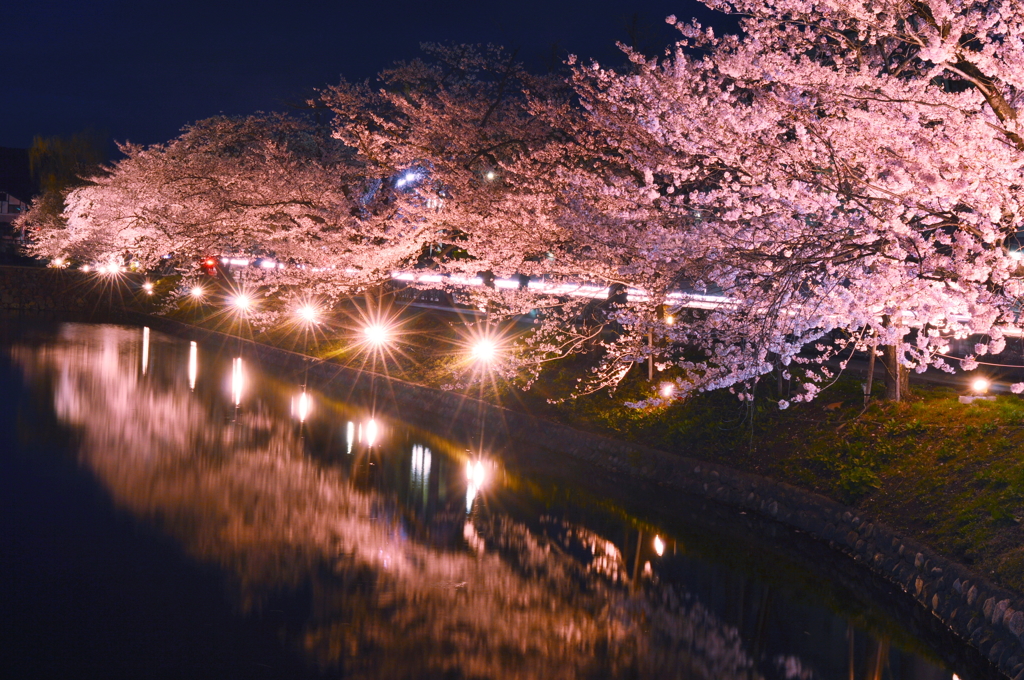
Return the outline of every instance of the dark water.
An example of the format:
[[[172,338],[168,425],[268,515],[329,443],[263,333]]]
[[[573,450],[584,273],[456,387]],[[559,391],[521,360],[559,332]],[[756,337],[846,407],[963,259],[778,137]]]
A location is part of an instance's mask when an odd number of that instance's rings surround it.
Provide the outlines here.
[[[453,441],[303,388],[301,376],[272,376],[233,352],[130,327],[5,321],[0,356],[0,504],[0,664],[5,677],[44,678],[800,678],[921,680],[988,677],[992,670],[900,595],[817,543],[756,519],[683,498],[634,492],[551,459],[533,465],[494,442]]]

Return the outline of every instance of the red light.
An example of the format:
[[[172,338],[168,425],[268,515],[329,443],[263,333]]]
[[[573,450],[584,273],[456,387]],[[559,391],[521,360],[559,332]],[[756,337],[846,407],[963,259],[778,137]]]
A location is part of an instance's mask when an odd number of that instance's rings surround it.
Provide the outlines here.
[[[209,267],[211,267],[215,266],[216,262],[216,260],[212,258],[209,258],[205,260],[205,265]]]

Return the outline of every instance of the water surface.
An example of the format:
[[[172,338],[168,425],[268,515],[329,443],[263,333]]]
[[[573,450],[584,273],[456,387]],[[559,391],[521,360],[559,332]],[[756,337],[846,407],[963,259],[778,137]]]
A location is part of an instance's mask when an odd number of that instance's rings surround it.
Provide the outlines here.
[[[204,346],[141,328],[8,320],[3,336],[0,485],[2,493],[3,663],[20,677],[317,678],[863,678],[919,680],[983,677],[991,670],[898,593],[870,578],[853,562],[778,526],[691,499],[634,493],[555,459],[532,464],[485,437],[461,441],[405,425],[398,420],[304,387],[302,376],[265,372],[240,349]]]

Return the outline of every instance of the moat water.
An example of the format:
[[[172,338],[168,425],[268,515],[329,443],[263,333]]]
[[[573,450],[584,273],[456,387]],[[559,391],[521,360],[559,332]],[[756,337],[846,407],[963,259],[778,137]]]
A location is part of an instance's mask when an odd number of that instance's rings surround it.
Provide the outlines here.
[[[992,670],[904,597],[821,544],[756,518],[688,498],[638,494],[553,459],[533,467],[486,438],[449,438],[444,422],[433,433],[303,386],[302,376],[264,370],[240,348],[209,346],[135,327],[5,319],[0,334],[0,622],[0,663],[8,678],[629,678],[942,680],[987,677]]]

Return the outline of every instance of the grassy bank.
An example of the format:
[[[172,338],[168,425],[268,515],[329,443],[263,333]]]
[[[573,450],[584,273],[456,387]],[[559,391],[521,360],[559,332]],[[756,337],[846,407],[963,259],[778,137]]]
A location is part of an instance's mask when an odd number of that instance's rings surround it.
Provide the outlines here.
[[[917,386],[911,402],[895,404],[878,401],[863,410],[859,379],[841,380],[816,402],[781,411],[766,399],[748,408],[729,394],[708,394],[661,409],[637,412],[607,398],[577,400],[560,408],[560,420],[669,451],[715,461],[808,488],[865,511],[887,525],[915,537],[948,556],[979,571],[995,581],[1024,593],[1024,400],[1012,395],[968,405],[958,403],[958,394],[949,388]]]
[[[566,397],[583,367],[578,361],[568,361],[548,372],[527,392],[498,379],[465,387],[468,394],[595,432],[769,476],[820,493],[853,506],[1008,587],[1024,592],[1024,417],[1024,399],[1010,395],[968,405],[958,403],[958,393],[946,387],[917,385],[911,402],[896,404],[876,400],[864,410],[859,376],[842,377],[814,402],[779,411],[776,396],[767,392],[751,405],[723,391],[702,395],[664,407],[641,410],[626,407],[623,402],[650,397],[652,390],[644,370],[634,369],[614,395],[602,392],[553,404],[550,400]],[[396,348],[376,353],[357,346],[358,326],[345,333],[297,333],[294,328],[256,335],[256,340],[432,386],[450,386],[473,377],[460,319],[431,313],[405,323],[403,340]],[[223,318],[203,322],[195,316],[180,319],[227,331]]]

